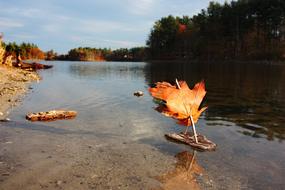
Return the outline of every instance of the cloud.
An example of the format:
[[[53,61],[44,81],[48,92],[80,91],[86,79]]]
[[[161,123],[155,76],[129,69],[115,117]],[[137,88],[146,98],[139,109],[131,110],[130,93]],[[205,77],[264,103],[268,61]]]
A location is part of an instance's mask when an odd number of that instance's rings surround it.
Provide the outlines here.
[[[113,21],[94,20],[78,20],[79,28],[79,30],[87,32],[108,32],[112,31],[119,30],[123,29],[124,27],[121,23]]]
[[[20,15],[28,18],[32,18],[37,17],[43,15],[44,15],[42,10],[34,8],[29,8],[27,9],[21,9],[15,10],[17,11],[13,13],[15,14],[16,13]]]
[[[107,43],[109,44],[113,44],[113,46],[128,48],[136,46],[141,46],[143,45],[137,42],[122,40],[111,40],[107,39],[109,40],[102,40],[102,41]]]
[[[72,32],[92,35],[93,34],[102,34],[118,32],[126,32],[124,33],[132,32],[136,32],[145,31],[145,25],[138,26],[127,23],[116,21],[106,20],[102,20],[96,19],[90,20],[74,18],[62,18],[61,20],[54,16],[54,18],[51,18],[43,24],[41,25],[41,29],[45,32],[52,33],[56,33],[60,34],[63,32],[67,32],[72,33]]]
[[[10,37],[14,39],[16,38],[19,39],[33,39],[37,37],[35,35],[25,34],[8,34],[9,36]]]
[[[22,8],[14,7],[5,7],[5,9],[1,10],[1,14],[4,15],[8,16],[19,17],[34,18],[39,16],[43,16],[44,14],[43,15],[44,10],[41,10],[37,8],[32,8],[20,7]]]
[[[86,32],[94,32],[99,33],[112,32],[116,32],[120,31],[125,32],[131,32],[140,31],[143,29],[140,27],[138,27],[129,23],[119,22],[120,21],[102,20],[97,19],[91,20],[78,20],[77,18],[76,25],[80,26],[78,28],[78,30]]]
[[[61,28],[65,26],[63,26],[55,23],[52,23],[48,24],[42,25],[42,29],[46,32],[51,33],[56,33],[60,32]]]
[[[112,49],[123,48],[128,48],[136,46],[143,46],[143,44],[141,43],[128,40],[121,40],[107,39],[90,36],[82,36],[76,35],[72,35],[68,37],[70,41],[71,41],[75,43],[79,45],[77,46],[81,46],[100,47],[111,47]]]
[[[156,0],[126,0],[126,1],[125,5],[128,11],[133,14],[140,15],[146,15],[150,13],[153,9],[158,1]]]
[[[9,28],[22,27],[24,26],[24,24],[16,20],[5,18],[0,18],[0,25],[1,29],[5,28]]]

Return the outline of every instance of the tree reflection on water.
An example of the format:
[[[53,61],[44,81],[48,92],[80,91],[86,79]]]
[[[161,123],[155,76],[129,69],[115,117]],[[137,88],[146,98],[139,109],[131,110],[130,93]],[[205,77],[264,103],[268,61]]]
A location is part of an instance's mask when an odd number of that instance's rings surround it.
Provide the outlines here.
[[[228,125],[228,122],[231,122],[243,129],[241,133],[249,136],[271,140],[277,139],[281,141],[285,139],[285,128],[283,124],[285,120],[285,65],[278,65],[250,63],[186,63],[158,62],[156,63],[150,63],[145,66],[145,75],[146,83],[150,86],[159,81],[166,81],[174,83],[175,78],[188,81],[189,87],[202,79],[205,79],[207,92],[206,99],[204,103],[209,106],[204,115],[208,125]]]

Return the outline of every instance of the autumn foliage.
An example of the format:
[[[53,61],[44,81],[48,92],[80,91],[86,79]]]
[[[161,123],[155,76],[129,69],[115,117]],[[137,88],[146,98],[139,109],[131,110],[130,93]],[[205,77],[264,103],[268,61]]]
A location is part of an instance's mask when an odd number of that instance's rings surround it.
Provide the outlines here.
[[[12,66],[12,57],[11,55],[7,55],[7,54],[4,47],[3,48],[2,36],[0,33],[0,65],[3,64],[8,66]]]
[[[182,124],[188,126],[192,125],[190,118],[190,115],[192,115],[195,124],[198,120],[198,119],[201,114],[207,107],[202,107],[204,108],[199,109],[201,103],[206,93],[204,81],[202,81],[196,84],[193,89],[190,89],[185,81],[180,81],[179,85],[172,85],[167,82],[157,82],[155,88],[149,88],[150,93],[153,97],[166,102],[163,105],[158,107],[157,110],[169,117],[177,119],[181,125]]]
[[[45,53],[36,45],[32,43],[23,43],[19,44],[19,45],[14,42],[10,42],[10,43],[5,44],[6,53],[9,55],[11,55],[15,58],[16,58],[18,54],[22,57],[20,58],[24,60],[29,59],[45,59]]]
[[[178,28],[179,33],[182,33],[186,31],[187,27],[185,24],[179,24],[179,30]]]
[[[148,49],[150,55],[150,59],[163,60],[175,59],[224,60],[280,60],[285,59],[285,0],[234,0],[226,1],[223,5],[217,2],[211,1],[206,9],[202,9],[199,13],[190,17],[189,16],[175,17],[171,15],[163,17],[155,22],[150,32],[147,42]]]

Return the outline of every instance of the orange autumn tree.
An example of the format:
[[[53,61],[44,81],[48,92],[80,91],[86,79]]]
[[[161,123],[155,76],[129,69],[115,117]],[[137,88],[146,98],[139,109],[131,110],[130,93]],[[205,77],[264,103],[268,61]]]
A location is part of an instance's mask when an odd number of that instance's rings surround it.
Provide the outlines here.
[[[206,93],[205,89],[205,85],[204,81],[199,82],[195,85],[193,89],[190,89],[185,81],[176,81],[176,85],[172,85],[167,82],[157,82],[155,87],[149,89],[150,94],[154,97],[165,102],[165,104],[157,109],[167,116],[177,119],[180,124],[187,126],[185,133],[187,132],[188,126],[193,126],[194,133],[195,139],[196,137],[195,124],[198,120],[201,113],[208,107],[204,107],[199,109],[201,103]]]

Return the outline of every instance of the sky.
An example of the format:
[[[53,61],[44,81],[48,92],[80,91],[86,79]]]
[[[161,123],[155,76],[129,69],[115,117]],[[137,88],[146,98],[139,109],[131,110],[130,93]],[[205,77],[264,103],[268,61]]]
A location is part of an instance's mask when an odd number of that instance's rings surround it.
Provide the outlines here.
[[[206,9],[211,0],[0,0],[0,30],[4,35],[4,42],[17,42],[15,43],[29,42],[38,45],[44,52],[52,49],[59,53],[67,53],[70,49],[78,47],[111,48],[111,49],[124,48],[129,48],[137,46],[144,46],[154,22],[167,15],[180,16],[186,15],[192,16],[200,12],[201,9]],[[224,3],[224,0],[216,0],[217,2]]]

